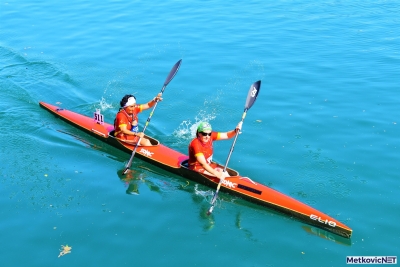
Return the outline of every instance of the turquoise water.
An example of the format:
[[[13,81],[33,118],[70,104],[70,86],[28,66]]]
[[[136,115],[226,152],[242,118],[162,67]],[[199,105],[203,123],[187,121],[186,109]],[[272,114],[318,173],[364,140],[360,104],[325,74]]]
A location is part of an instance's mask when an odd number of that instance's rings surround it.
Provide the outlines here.
[[[346,266],[346,256],[399,256],[400,233],[399,228],[399,139],[400,9],[398,1],[357,1],[241,1],[229,4],[224,1],[155,1],[151,3],[136,1],[46,1],[39,3],[24,1],[0,1],[0,95],[1,217],[0,226],[2,245],[0,256],[3,266],[339,266]],[[147,102],[159,92],[170,69],[181,57],[183,63],[177,75],[165,90],[164,99],[157,107],[147,132],[168,146],[185,153],[195,124],[200,120],[209,120],[218,131],[232,130],[241,118],[248,89],[253,82],[262,80],[259,98],[248,113],[229,165],[241,173],[310,205],[342,221],[353,229],[353,237],[347,243],[313,227],[314,235],[304,230],[304,223],[223,194],[211,217],[205,215],[214,190],[170,174],[138,160],[133,161],[134,180],[126,179],[119,174],[129,155],[107,146],[58,119],[39,107],[38,102],[44,101],[90,116],[99,107],[109,123],[113,121],[121,96],[133,92],[140,102]],[[216,143],[214,159],[224,163],[232,141]],[[57,258],[61,245],[72,245],[72,253]],[[148,115],[148,111],[140,116],[142,126]]]

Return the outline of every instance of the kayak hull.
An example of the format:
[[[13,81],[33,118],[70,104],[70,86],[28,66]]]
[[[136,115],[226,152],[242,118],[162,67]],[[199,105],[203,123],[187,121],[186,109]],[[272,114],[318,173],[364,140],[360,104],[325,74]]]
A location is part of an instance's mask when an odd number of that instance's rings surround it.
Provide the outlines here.
[[[295,199],[241,175],[236,171],[230,168],[226,169],[231,176],[226,178],[223,182],[220,190],[227,193],[234,195],[249,201],[283,213],[291,216],[309,224],[347,238],[350,238],[352,234],[352,229],[335,219]],[[135,157],[175,174],[212,188],[216,188],[219,182],[218,178],[193,171],[187,168],[187,164],[188,156],[161,144],[158,140],[148,136],[145,136],[151,140],[152,146],[139,146],[136,151]],[[115,147],[130,154],[134,148],[134,145],[118,139],[113,136],[114,126],[107,123],[99,124],[94,119],[44,102],[39,102],[40,106],[63,120],[110,145]]]

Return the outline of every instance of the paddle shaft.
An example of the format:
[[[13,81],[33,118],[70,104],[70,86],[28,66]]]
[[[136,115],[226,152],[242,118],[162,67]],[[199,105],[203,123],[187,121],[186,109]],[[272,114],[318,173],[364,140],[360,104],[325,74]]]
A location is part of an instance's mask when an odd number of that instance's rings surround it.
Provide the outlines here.
[[[240,130],[237,130],[236,133],[235,137],[230,149],[225,165],[223,171],[225,172],[229,161],[235,145],[237,139],[240,132]],[[243,124],[248,109],[246,107],[242,116],[241,123]]]
[[[257,81],[250,86],[250,89],[248,93],[245,105],[245,108],[242,116],[241,123],[243,124],[245,118],[248,110],[251,108],[255,101],[258,95],[261,84],[261,81]],[[215,193],[211,201],[211,206],[206,214],[210,215],[212,212],[214,208],[216,200],[217,199],[220,188],[224,179],[220,179]],[[225,164],[224,167],[223,172],[225,172],[232,153],[239,133],[239,131],[237,131],[232,145]]]
[[[132,152],[132,154],[127,164],[126,165],[123,173],[126,174],[127,171],[130,167],[132,163],[134,156],[136,152],[137,148],[139,145],[141,141],[142,137],[140,137],[137,142]],[[147,120],[143,129],[143,133],[145,132],[148,125],[150,121],[156,107],[158,103],[158,101],[157,100]],[[163,86],[162,90],[161,91],[161,96],[163,92],[166,86]]]
[[[223,179],[220,179],[215,193],[211,201],[211,206],[207,213],[208,215],[211,214],[214,208],[216,200],[218,196],[218,193],[222,184]],[[230,149],[226,162],[224,166],[223,172],[225,172],[228,165],[228,163],[233,152],[236,141],[240,131],[238,130],[236,133],[235,137]],[[244,112],[242,116],[241,122],[243,123],[244,119],[245,119],[248,108],[245,108]]]
[[[175,76],[178,71],[182,61],[182,59],[180,59],[172,68],[167,77],[161,90],[160,94],[162,95],[166,87],[169,83]],[[133,150],[130,158],[124,169],[123,174],[126,174],[131,166],[134,156],[139,145],[141,141],[142,137],[140,137]],[[144,133],[150,121],[158,102],[156,98],[156,102],[147,120],[143,129],[143,133]]]

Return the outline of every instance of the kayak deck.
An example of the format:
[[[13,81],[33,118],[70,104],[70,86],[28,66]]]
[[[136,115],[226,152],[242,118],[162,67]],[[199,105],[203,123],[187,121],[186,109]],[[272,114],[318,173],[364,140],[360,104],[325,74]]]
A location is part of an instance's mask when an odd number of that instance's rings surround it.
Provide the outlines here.
[[[252,202],[281,212],[297,218],[307,223],[347,238],[351,238],[352,230],[347,226],[335,219],[299,201],[262,184],[258,183],[247,177],[242,177],[235,169],[227,168],[228,173],[232,176],[226,178],[223,182],[221,187],[221,191],[238,196]],[[153,146],[138,146],[136,153],[137,157],[143,160],[173,173],[213,188],[217,187],[219,180],[217,177],[207,175],[190,170],[187,166],[188,156],[163,145],[157,140],[146,135],[150,140]],[[105,122],[101,124],[97,122],[92,118],[46,103],[40,101],[39,105],[60,118],[99,139],[127,153],[131,153],[134,148],[134,145],[122,140],[117,139],[113,136],[114,126]]]

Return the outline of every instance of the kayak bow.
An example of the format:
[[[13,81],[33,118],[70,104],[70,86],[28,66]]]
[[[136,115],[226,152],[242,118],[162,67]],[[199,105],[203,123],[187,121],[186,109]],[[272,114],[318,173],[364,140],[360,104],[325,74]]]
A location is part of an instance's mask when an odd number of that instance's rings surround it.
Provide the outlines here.
[[[335,219],[295,199],[257,182],[247,177],[241,176],[235,169],[226,168],[231,177],[226,177],[222,183],[221,191],[240,197],[254,203],[276,210],[294,217],[306,223],[323,229],[347,238],[350,238],[352,234],[352,229]],[[156,166],[178,175],[215,189],[219,182],[218,178],[193,171],[188,168],[188,156],[163,145],[157,140],[151,137],[147,136],[153,146],[139,146],[136,153],[137,157]],[[100,121],[94,119],[44,102],[39,102],[40,106],[67,122],[106,143],[130,154],[135,146],[114,137],[113,133],[114,129],[113,125]],[[95,117],[100,115],[95,113]]]

